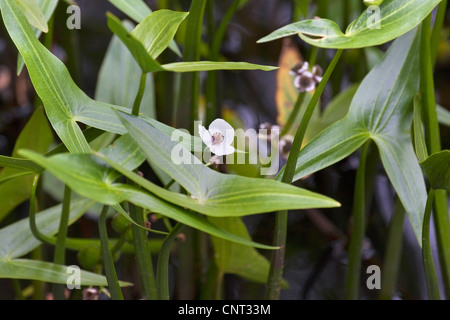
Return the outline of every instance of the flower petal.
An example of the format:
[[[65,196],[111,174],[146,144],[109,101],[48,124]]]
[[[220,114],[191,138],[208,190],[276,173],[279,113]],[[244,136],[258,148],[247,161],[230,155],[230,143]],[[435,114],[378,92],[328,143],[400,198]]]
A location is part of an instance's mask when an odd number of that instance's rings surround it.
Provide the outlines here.
[[[216,132],[219,131],[224,135],[224,142],[227,146],[228,145],[232,144],[234,141],[234,137],[235,133],[234,129],[229,123],[224,120],[220,118],[216,119],[210,124],[209,129],[210,133]]]
[[[205,144],[209,147],[213,146],[212,145],[212,137],[210,133],[204,126],[200,125],[199,126],[199,135]]]
[[[213,145],[210,148],[211,152],[217,155],[217,156],[221,156],[230,154],[234,153],[235,149],[234,147],[223,143],[219,143],[221,144]]]

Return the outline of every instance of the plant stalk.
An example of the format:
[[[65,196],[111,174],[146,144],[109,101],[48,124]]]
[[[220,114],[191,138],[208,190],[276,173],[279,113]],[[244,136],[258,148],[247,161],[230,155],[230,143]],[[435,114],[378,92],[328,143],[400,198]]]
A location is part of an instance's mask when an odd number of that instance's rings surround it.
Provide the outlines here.
[[[135,251],[138,271],[144,296],[146,299],[155,300],[157,299],[157,293],[152,261],[149,249],[147,235],[145,230],[133,224],[131,225],[133,236],[133,242],[136,250]],[[129,202],[130,217],[139,225],[145,225],[142,209],[135,206]]]
[[[135,99],[134,102],[132,110],[132,115],[138,116],[139,114],[140,107],[145,90],[146,81],[147,77],[147,73],[143,72],[142,73],[140,79],[139,88]]]
[[[434,69],[435,63],[436,65],[437,53],[439,44],[441,37],[441,32],[442,30],[447,8],[447,0],[442,0],[444,1],[441,1],[438,7],[434,24],[431,37],[431,52],[432,66]]]
[[[22,289],[20,284],[19,279],[11,279],[16,300],[26,300],[25,296],[23,294]]]
[[[102,252],[106,276],[110,293],[113,300],[124,300],[123,296],[117,276],[114,264],[113,256],[109,247],[109,244],[107,232],[106,221],[108,209],[108,206],[105,205],[103,208],[99,218],[98,225]]]
[[[65,247],[67,235],[69,219],[70,215],[71,193],[71,189],[66,185],[65,185],[61,216],[60,221],[59,229],[56,242],[53,263],[58,264],[65,265]],[[53,287],[53,295],[55,300],[65,300],[65,285],[55,284]]]
[[[193,130],[195,120],[198,120],[199,112],[198,104],[199,96],[199,72],[191,72],[182,75],[182,79],[180,89],[180,95],[179,105],[176,110],[177,124],[179,127],[188,128]],[[185,46],[183,56],[183,61],[196,61],[200,60],[200,50],[201,38],[204,14],[207,0],[192,0],[186,25]]]
[[[328,81],[342,54],[343,50],[337,50],[333,59],[327,69],[324,75],[308,105],[304,115],[296,132],[291,149],[283,175],[281,179],[283,183],[292,183],[298,156],[299,155],[307,128],[312,116],[314,109],[322,94]],[[288,214],[287,210],[282,210],[277,213],[276,218],[274,237],[273,245],[281,248],[273,251],[271,257],[271,264],[267,283],[266,298],[270,300],[275,300],[279,298],[281,287],[281,283],[284,265],[287,226]]]
[[[422,253],[423,261],[425,272],[429,299],[434,300],[441,300],[440,295],[437,277],[431,248],[430,239],[430,224],[433,202],[435,193],[432,187],[429,192],[424,216],[422,236]]]
[[[226,33],[227,28],[231,20],[239,6],[242,0],[235,0],[230,6],[225,13],[221,21],[219,26],[215,32],[212,41],[211,45],[209,58],[211,61],[215,61],[219,60],[220,51],[220,47],[222,43]],[[218,71],[209,71],[205,89],[206,103],[206,122],[211,123],[218,115],[218,111],[219,106],[217,94],[218,86]],[[209,18],[213,18],[213,14],[211,13]],[[214,29],[211,26],[210,30]],[[211,6],[212,8],[212,1]]]
[[[159,299],[164,300],[170,300],[169,283],[169,262],[172,245],[177,236],[183,229],[184,225],[178,222],[172,229],[169,234],[162,243],[161,248],[159,255],[157,269],[157,286],[159,293]]]
[[[430,154],[440,152],[441,148],[439,125],[437,117],[432,64],[430,30],[431,18],[431,14],[422,22],[421,39],[421,50],[420,67],[421,75],[420,84],[423,106],[423,116],[427,148]],[[437,238],[441,268],[447,297],[450,297],[450,245],[450,222],[448,214],[447,193],[445,190],[436,190],[434,197],[434,221]]]
[[[156,300],[157,298],[156,286],[151,255],[149,249],[148,239],[146,231],[133,224],[132,225],[133,243],[135,247],[135,252],[139,277],[144,297],[151,300]],[[137,116],[139,115],[140,107],[145,88],[146,78],[146,73],[143,71],[140,81],[139,89],[134,102],[132,111],[132,115]],[[131,218],[138,224],[142,226],[146,225],[142,209],[137,207],[134,204],[130,203],[128,205]],[[135,184],[131,181],[127,181],[131,184]]]
[[[403,235],[403,225],[405,214],[404,208],[399,198],[396,198],[394,211],[391,219],[387,241],[387,245],[383,265],[383,270],[381,280],[381,288],[379,296],[379,299],[384,300],[391,300],[395,292],[396,287],[401,256]]]
[[[357,300],[359,295],[361,260],[361,255],[365,231],[365,217],[366,207],[365,202],[366,194],[365,190],[366,188],[365,184],[366,168],[367,154],[370,144],[370,140],[363,146],[360,158],[359,165],[356,175],[355,190],[353,204],[353,224],[349,248],[349,257],[345,291],[345,299],[350,300]]]
[[[29,218],[30,228],[32,233],[34,237],[43,243],[52,244],[52,245],[56,244],[56,240],[54,237],[50,237],[45,235],[40,232],[37,226],[36,217],[36,193],[40,176],[36,175],[33,180],[29,203],[30,201],[29,210]]]

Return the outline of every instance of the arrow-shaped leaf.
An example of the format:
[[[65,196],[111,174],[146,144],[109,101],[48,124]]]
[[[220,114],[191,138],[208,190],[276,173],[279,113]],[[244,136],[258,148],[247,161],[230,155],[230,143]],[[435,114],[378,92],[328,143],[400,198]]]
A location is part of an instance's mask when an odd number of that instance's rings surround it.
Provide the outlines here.
[[[143,0],[109,0],[110,2],[131,18],[138,23],[142,22],[148,15],[152,13],[152,11]],[[169,47],[174,53],[181,57],[182,55],[176,43],[172,40]]]
[[[92,154],[60,154],[47,158],[31,151],[23,150],[20,153],[32,160],[49,171],[76,192],[81,195],[95,200],[106,205],[115,205],[124,201],[128,201],[153,212],[159,213],[170,218],[215,236],[245,245],[266,249],[275,249],[273,247],[256,243],[242,238],[228,232],[216,226],[203,217],[195,213],[180,208],[134,187],[119,183],[115,183],[109,178],[113,169],[99,158]]]
[[[183,21],[189,13],[167,10],[158,10],[149,15],[141,22],[136,27],[132,32],[131,35],[142,42],[148,53],[155,60],[169,45],[174,37],[177,30],[182,21]]]
[[[335,22],[325,19],[316,19],[306,20],[287,25],[275,31],[258,41],[261,43],[296,34],[298,34],[302,40],[312,45],[325,48],[330,48],[343,49],[369,47],[382,44],[392,40],[406,33],[418,25],[433,9],[442,0],[390,0],[384,2],[378,7],[374,8],[370,7],[356,20],[349,25],[344,34]]]
[[[193,202],[179,197],[178,201],[182,201],[183,205],[200,212],[215,216],[237,216],[288,209],[327,207],[334,207],[340,205],[332,199],[315,193],[270,179],[259,179],[219,173],[205,166],[186,149],[182,145],[173,141],[167,136],[161,133],[149,124],[139,118],[120,113],[121,118],[130,135],[138,144],[151,162],[169,175],[189,192],[197,200]],[[155,193],[169,201],[175,199],[168,199],[166,195],[145,183],[144,187],[148,187],[150,191]],[[174,152],[183,154],[183,163],[179,164],[173,161],[172,156]],[[142,184],[141,180],[135,182]]]
[[[341,120],[327,128],[301,150],[297,162],[295,176],[296,180],[329,166],[346,157],[359,148],[367,139],[373,139],[378,147],[384,167],[406,210],[419,242],[421,244],[422,223],[426,200],[426,191],[423,177],[414,152],[410,134],[411,122],[413,114],[412,103],[418,88],[418,71],[416,67],[418,63],[419,39],[417,32],[412,31],[394,42],[382,61],[370,71],[359,87],[352,101],[348,114]]]

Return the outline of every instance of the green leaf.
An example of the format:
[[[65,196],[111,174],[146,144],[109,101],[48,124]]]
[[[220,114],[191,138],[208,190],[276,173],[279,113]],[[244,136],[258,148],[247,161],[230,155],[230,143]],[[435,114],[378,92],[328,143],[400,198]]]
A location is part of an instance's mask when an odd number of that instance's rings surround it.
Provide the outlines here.
[[[33,176],[30,173],[40,171],[39,167],[27,160],[21,158],[18,154],[19,148],[27,148],[42,153],[46,152],[53,140],[52,132],[45,115],[43,108],[38,108],[34,113],[22,131],[16,141],[14,149],[11,157],[0,156],[0,166],[9,166],[0,173],[0,180],[4,182],[0,186],[0,221],[12,210],[21,203],[29,198]],[[28,175],[23,175],[24,171],[29,173]]]
[[[33,173],[31,172],[40,173],[43,169],[28,160],[13,157],[1,156],[0,157],[0,167],[16,169],[21,171],[25,171],[28,173]],[[0,175],[1,178],[3,176],[1,175]]]
[[[168,71],[177,72],[193,72],[202,71],[225,70],[257,70],[270,71],[278,69],[275,67],[255,64],[244,62],[225,62],[203,61],[196,61],[194,62],[180,62],[165,64],[161,66],[164,70]]]
[[[140,79],[141,69],[134,59],[130,52],[117,36],[114,36],[111,41],[99,72],[96,88],[95,99],[106,103],[110,103],[115,105],[127,107],[131,110],[138,90]],[[147,74],[146,87],[141,105],[140,112],[150,117],[155,117],[155,108],[154,85],[153,74]],[[129,30],[133,30],[134,25],[124,20],[124,26]]]
[[[138,23],[142,22],[148,15],[152,13],[152,11],[143,0],[109,0],[110,2]],[[172,40],[169,47],[174,53],[181,57],[182,55],[176,43]]]
[[[165,192],[130,173],[104,158],[120,172],[150,191],[167,200],[208,215],[219,216],[240,216],[284,209],[294,209],[320,207],[331,207],[340,206],[337,202],[324,196],[299,188],[268,179],[249,178],[240,176],[223,174],[210,169],[202,164],[182,145],[172,141],[169,137],[162,134],[152,126],[140,119],[121,113],[120,116],[125,126],[146,155],[149,161],[170,176],[188,191],[194,199],[182,195]],[[172,152],[182,152],[186,163],[176,164],[172,158]]]
[[[139,167],[146,159],[145,155],[140,149],[136,142],[127,134],[121,136],[113,143],[104,149],[98,151],[103,154],[110,159],[121,166],[128,170],[133,170]]]
[[[444,189],[450,192],[450,150],[444,150],[433,154],[420,164],[428,178],[433,189]]]
[[[221,272],[229,274],[234,274],[257,283],[266,283],[270,267],[269,261],[254,248],[244,246],[221,239],[210,237],[214,248],[214,261]],[[240,218],[235,217],[217,218],[209,217],[208,219],[220,227],[244,238],[251,239],[246,227]],[[287,284],[284,280],[284,287]]]
[[[128,213],[124,210],[120,204],[117,204],[113,206],[114,209],[127,220],[131,223],[144,230],[158,234],[162,235],[166,235],[169,233],[165,232],[147,228],[139,224],[132,219]]]
[[[316,108],[317,111],[313,114],[310,125],[309,125],[304,138],[305,142],[309,141],[318,135],[322,131],[338,121],[344,118],[348,112],[352,100],[358,88],[359,84],[355,84],[350,86],[340,93],[333,98],[326,107],[322,114],[319,114],[319,110],[320,109]],[[300,116],[303,116],[304,111],[306,110],[306,105],[305,108],[300,112]],[[309,102],[309,100],[305,98],[305,102]],[[341,133],[345,135],[345,131]],[[336,141],[335,139],[332,140]]]
[[[0,258],[0,278],[23,279],[35,280],[55,283],[66,284],[69,278],[72,274],[68,266],[60,265],[48,262],[24,259],[19,259],[9,260]],[[108,285],[105,277],[101,275],[86,271],[80,269],[80,285],[87,286],[106,286]],[[120,285],[125,286],[132,284],[122,282]]]
[[[178,28],[181,23],[189,13],[166,10],[158,10],[149,15],[141,22],[136,27],[131,33],[132,36],[141,41],[144,46],[151,57],[155,59],[167,48],[173,39]]]
[[[25,15],[31,25],[32,25],[38,29],[43,32],[48,32],[47,20],[37,3],[36,0],[16,0],[16,2],[22,11]]]
[[[348,112],[350,106],[353,98],[360,84],[353,84],[337,95],[332,99],[326,107],[321,116],[321,123],[323,128],[325,128],[341,119],[345,117]]]
[[[297,162],[295,180],[299,179],[329,166],[346,157],[355,151],[368,139],[372,139],[377,144],[386,173],[398,194],[406,210],[419,242],[421,244],[422,223],[426,200],[426,191],[423,177],[414,152],[410,134],[411,122],[413,114],[412,102],[418,88],[418,55],[419,37],[416,31],[412,31],[394,42],[382,61],[370,71],[359,87],[352,101],[349,112],[344,118],[327,128],[301,150]]]
[[[130,202],[138,206],[159,214],[163,215],[187,225],[215,236],[245,245],[252,246],[264,249],[274,249],[274,247],[253,242],[239,237],[219,228],[200,215],[182,209],[166,202],[135,187],[113,182],[109,178],[112,168],[108,166],[100,159],[92,154],[60,154],[47,158],[33,152],[24,149],[20,153],[45,168],[69,186],[73,190],[82,196],[88,197],[106,205],[115,205],[125,201]]]
[[[323,169],[347,157],[364,144],[370,137],[369,133],[357,123],[350,121],[347,117],[332,125],[323,131],[305,146],[300,153],[297,162],[294,179],[297,180],[303,177]],[[285,171],[283,167],[282,172]]]
[[[378,47],[366,47],[365,49],[364,47],[364,52],[367,63],[368,68],[369,70],[373,68],[375,66],[382,60],[384,56],[384,52]]]
[[[7,182],[20,177],[26,176],[30,174],[31,173],[26,171],[23,171],[19,172],[9,175],[5,177],[0,176],[0,185]]]
[[[29,225],[29,219],[27,218],[15,222],[0,230],[0,258],[13,259],[26,255],[39,246],[41,242],[35,238],[31,232]],[[36,216],[36,222],[39,230],[46,235],[54,235],[58,231],[62,205],[58,205],[40,212]],[[84,214],[88,209],[94,205],[95,201],[88,199],[79,199],[72,201],[71,205],[69,223],[72,224]]]
[[[89,153],[91,150],[81,130],[76,122],[79,121],[91,126],[108,131],[123,134],[125,130],[107,104],[97,102],[91,99],[79,89],[73,81],[67,69],[61,61],[47,50],[36,38],[30,26],[18,8],[13,0],[0,1],[3,20],[11,37],[25,61],[35,89],[44,104],[47,116],[56,132],[69,151],[74,152]]]
[[[55,10],[59,0],[37,0],[38,5],[45,17],[45,21],[48,22],[53,14]],[[22,70],[24,65],[24,61],[21,55],[19,53],[18,57],[17,66],[17,72],[18,76],[20,74]],[[42,32],[41,30],[35,28],[34,33],[35,31],[36,38],[39,38]]]
[[[143,0],[109,0],[111,3],[138,23],[145,19],[148,15],[152,13],[152,11]]]
[[[142,72],[149,73],[147,72],[161,71],[163,70],[158,62],[151,57],[148,53],[143,43],[130,33],[127,29],[118,18],[111,13],[107,12],[107,20],[108,26],[113,33],[120,38],[123,43],[129,50],[132,55],[140,67]]]
[[[37,280],[41,281],[66,284],[67,280],[71,273],[68,273],[68,267],[47,262],[24,259],[18,259],[41,245],[41,242],[34,237],[29,226],[29,219],[25,218],[14,223],[0,230],[0,278]],[[47,235],[52,235],[56,233],[59,227],[59,221],[61,214],[61,205],[59,205],[40,212],[36,217],[36,223],[41,232]],[[83,215],[96,201],[85,199],[78,199],[71,202],[69,224],[73,223]],[[80,284],[84,286],[103,286],[107,285],[105,277],[100,275],[80,270],[81,282]],[[125,286],[130,284],[122,282],[121,285]]]
[[[402,35],[411,30],[415,27],[432,11],[435,6],[439,4],[440,0],[394,0],[389,1],[384,1],[379,7],[379,15],[380,29],[375,26],[376,13],[371,10],[364,11],[360,17],[349,25],[345,33],[343,33],[335,22],[325,19],[318,19],[306,20],[287,25],[275,31],[258,41],[259,43],[266,42],[292,35],[298,34],[302,40],[312,45],[325,48],[343,49],[368,47],[382,44],[392,40]]]
[[[193,151],[200,151],[200,152],[204,150],[205,146],[202,140],[199,136],[193,136],[186,130],[179,130],[158,121],[154,119],[144,116],[140,116],[141,119],[148,123],[155,128],[161,133],[172,139],[173,138],[179,138],[179,142],[187,149]]]

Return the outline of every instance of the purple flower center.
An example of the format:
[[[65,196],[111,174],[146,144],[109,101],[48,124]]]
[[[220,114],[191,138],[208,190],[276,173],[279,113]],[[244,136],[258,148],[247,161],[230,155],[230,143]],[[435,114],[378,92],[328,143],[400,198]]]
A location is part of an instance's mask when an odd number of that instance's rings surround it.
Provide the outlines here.
[[[224,140],[224,136],[223,134],[219,132],[215,132],[212,136],[212,144],[215,145],[222,143]]]

